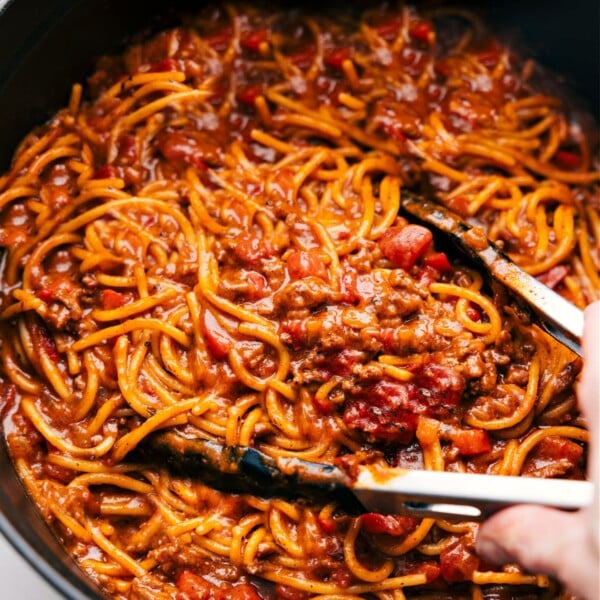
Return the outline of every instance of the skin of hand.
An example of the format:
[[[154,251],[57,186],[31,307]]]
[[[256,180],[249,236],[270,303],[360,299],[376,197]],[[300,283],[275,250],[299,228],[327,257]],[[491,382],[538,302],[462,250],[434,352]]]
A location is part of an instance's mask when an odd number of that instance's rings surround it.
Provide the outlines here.
[[[585,600],[600,600],[600,526],[599,522],[600,442],[600,302],[596,302],[585,309],[583,343],[584,367],[578,391],[578,398],[590,430],[589,468],[588,475],[595,485],[594,501],[590,507],[571,513],[543,507],[527,506],[514,506],[497,513],[481,525],[477,538],[477,550],[481,557],[493,564],[499,565],[516,562],[531,572],[551,575],[563,583],[571,593]]]

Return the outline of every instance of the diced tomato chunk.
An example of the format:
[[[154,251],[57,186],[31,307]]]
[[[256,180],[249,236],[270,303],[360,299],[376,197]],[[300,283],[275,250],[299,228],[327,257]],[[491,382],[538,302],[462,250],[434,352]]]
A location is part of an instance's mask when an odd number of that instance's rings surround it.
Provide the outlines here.
[[[424,43],[433,44],[435,40],[435,33],[430,23],[423,21],[418,21],[412,25],[409,29],[409,35],[413,38]]]
[[[354,398],[344,404],[343,421],[349,428],[361,431],[379,440],[404,445],[410,443],[414,436],[417,425],[417,418],[415,414],[399,406],[394,406],[387,403],[377,396],[374,402],[364,397]]]
[[[541,282],[548,287],[552,289],[556,288],[570,272],[570,267],[567,265],[560,264],[556,265],[547,271],[538,276],[537,279]]]
[[[482,318],[481,313],[479,308],[471,303],[469,303],[466,309],[467,316],[473,321],[476,322],[480,322]]]
[[[559,150],[555,155],[555,159],[559,166],[568,169],[574,169],[578,168],[581,164],[581,158],[578,154],[569,151]]]
[[[177,587],[179,591],[176,597],[177,600],[209,600],[211,595],[211,591],[214,586],[203,578],[188,571],[183,571],[179,576],[177,582]]]
[[[279,583],[275,585],[274,592],[274,597],[280,600],[307,600],[311,597],[310,593],[306,591],[300,590],[294,587]]]
[[[246,37],[241,41],[241,46],[246,49],[257,52],[260,49],[260,45],[268,40],[268,32],[265,30],[257,30],[252,32]]]
[[[287,319],[282,322],[280,333],[287,337],[286,343],[290,343],[292,347],[296,350],[300,349],[305,343],[307,335],[305,325],[305,320],[299,319],[287,320]]]
[[[342,47],[334,50],[328,55],[324,59],[325,64],[330,67],[336,69],[341,69],[344,61],[350,58],[350,47]]]
[[[308,69],[311,65],[316,55],[316,49],[312,46],[307,46],[307,47],[296,51],[287,55],[287,59],[300,69]]]
[[[214,49],[220,52],[224,51],[228,46],[231,40],[232,36],[232,31],[230,28],[226,28],[221,31],[213,34],[213,35],[204,38],[204,41]]]
[[[397,266],[407,271],[411,269],[419,259],[425,255],[431,246],[433,238],[431,231],[419,225],[410,224],[403,227],[393,227],[387,230],[379,241],[379,245],[383,255]]]
[[[540,441],[536,447],[533,454],[537,460],[556,461],[565,460],[574,465],[580,460],[583,454],[583,448],[574,441],[557,436],[549,436]]]
[[[434,282],[438,279],[439,273],[436,269],[426,264],[421,270],[419,277],[419,284],[423,287],[427,288]]]
[[[431,417],[442,417],[455,409],[461,399],[465,383],[459,372],[449,367],[435,364],[427,364],[416,371],[412,379],[406,383],[384,379],[362,389],[360,393],[346,401],[344,407],[343,419],[348,427],[360,430],[379,440],[403,445],[410,443],[416,430],[419,415]]]
[[[45,289],[41,289],[36,292],[36,296],[43,301],[47,303],[51,302],[53,300],[54,296],[53,291],[49,288],[43,288]]]
[[[448,259],[447,255],[443,252],[433,252],[433,253],[426,255],[423,260],[424,264],[433,268],[441,272],[447,272],[452,270],[452,266]]]
[[[96,169],[92,177],[94,179],[101,179],[116,178],[120,177],[119,170],[115,166],[106,164]]]
[[[167,129],[159,134],[156,138],[158,148],[164,157],[172,163],[194,166],[203,171],[207,168],[204,158],[204,153],[210,153],[211,149],[207,144],[203,144],[202,140],[186,133],[174,130]]]
[[[330,517],[325,518],[323,517],[317,517],[317,523],[322,531],[328,534],[333,534],[336,529],[336,525],[334,520]]]
[[[357,272],[353,269],[347,267],[342,274],[341,279],[341,286],[342,302],[349,304],[354,304],[360,301],[357,284],[358,283]]]
[[[353,348],[346,348],[342,350],[326,357],[327,366],[328,366],[332,374],[344,377],[351,375],[353,368],[358,365],[362,357],[361,351]]]
[[[330,579],[332,582],[337,583],[340,587],[345,588],[349,587],[350,583],[351,583],[353,578],[350,572],[346,566],[342,566],[333,570],[330,575]]]
[[[248,271],[244,274],[248,283],[248,287],[247,296],[249,300],[254,301],[259,300],[265,297],[266,290],[268,283],[264,275],[255,271]]]
[[[374,29],[378,35],[387,41],[391,41],[395,39],[400,29],[401,23],[401,18],[395,16],[390,19],[379,23],[372,26],[372,29]]]
[[[386,515],[374,513],[367,513],[360,516],[362,528],[369,533],[378,534],[385,534],[393,536],[403,536],[415,530],[419,522],[417,518],[395,515]]]
[[[327,269],[318,251],[310,249],[308,250],[295,250],[290,253],[287,260],[287,269],[290,276],[293,280],[301,279],[312,276],[327,280]]]
[[[433,561],[426,561],[424,562],[418,562],[413,565],[407,564],[403,571],[404,574],[421,574],[425,575],[427,584],[437,580],[441,573],[441,569],[439,564]]]
[[[247,86],[240,89],[236,95],[236,98],[239,102],[248,106],[254,106],[257,97],[263,93],[263,89],[261,84],[252,84]]]
[[[16,386],[12,383],[8,382],[2,382],[0,385],[0,418],[3,420],[6,415],[6,413],[14,407],[17,396],[17,390]]]
[[[167,57],[156,63],[150,67],[150,72],[160,72],[179,71],[180,69],[178,61],[171,57]]]
[[[175,597],[175,600],[261,600],[256,590],[252,585],[245,583],[238,584],[233,586],[224,584],[219,587],[213,584],[202,577],[188,571],[184,571],[178,576],[177,584],[178,592]]]
[[[237,257],[245,263],[251,264],[274,255],[274,249],[269,241],[253,235],[248,232],[244,232],[237,237],[233,250]]]
[[[132,160],[136,158],[137,154],[137,143],[135,135],[129,134],[125,134],[119,138],[118,143],[119,153],[119,157],[123,159]]]
[[[490,439],[488,434],[485,430],[475,429],[462,429],[453,431],[449,435],[452,442],[457,448],[460,454],[466,456],[475,455],[489,452],[492,448]]]
[[[459,370],[450,366],[446,366],[439,364],[431,363],[423,366],[420,370],[416,371],[413,380],[410,382],[418,388],[421,402],[428,404],[432,409],[445,408],[454,408],[460,403],[465,386],[465,382]]]
[[[202,327],[205,340],[208,349],[216,359],[221,360],[226,357],[234,342],[227,332],[220,324],[210,310],[205,310],[203,318]]]
[[[474,571],[479,568],[480,560],[472,550],[467,547],[461,540],[453,544],[450,544],[443,549],[440,554],[440,564],[442,577],[449,583],[461,582],[470,580]]]
[[[474,55],[477,61],[483,65],[488,68],[493,68],[497,64],[500,57],[500,50],[497,48],[492,48],[490,49],[479,52]]]
[[[37,322],[33,322],[31,325],[31,333],[34,346],[40,348],[53,362],[58,363],[60,356],[54,339],[50,334],[47,328]]]
[[[102,292],[102,304],[104,310],[110,310],[114,309],[119,308],[124,305],[128,302],[128,296],[124,294],[111,289],[104,289]]]
[[[331,414],[333,411],[333,404],[329,398],[327,397],[320,398],[316,396],[313,396],[313,403],[319,412],[323,414]]]
[[[222,590],[219,596],[219,600],[261,600],[261,599],[256,590],[251,584],[239,584],[234,586],[230,589]]]

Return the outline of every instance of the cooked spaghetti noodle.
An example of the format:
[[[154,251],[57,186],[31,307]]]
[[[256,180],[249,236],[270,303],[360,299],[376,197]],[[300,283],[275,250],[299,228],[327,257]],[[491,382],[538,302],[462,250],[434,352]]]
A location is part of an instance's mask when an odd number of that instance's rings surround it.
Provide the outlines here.
[[[250,445],[274,457],[295,457],[352,466],[360,463],[544,477],[582,477],[587,431],[577,412],[573,387],[581,363],[526,318],[501,289],[489,289],[478,272],[436,247],[430,231],[398,216],[402,187],[428,193],[485,230],[517,263],[580,307],[600,297],[598,175],[586,137],[560,101],[529,82],[536,68],[466,21],[461,35],[443,29],[443,19],[406,8],[373,10],[337,21],[297,12],[273,13],[230,7],[209,11],[130,49],[121,57],[103,59],[86,87],[75,84],[69,106],[23,141],[0,185],[0,244],[6,249],[2,265],[1,390],[5,435],[18,472],[39,509],[82,568],[114,598],[302,598],[398,600],[420,594],[442,597],[557,597],[561,590],[545,576],[526,573],[516,564],[493,571],[474,554],[475,524],[371,514],[351,517],[331,498],[329,503],[227,494],[135,458],[152,433],[169,428],[229,445]]]

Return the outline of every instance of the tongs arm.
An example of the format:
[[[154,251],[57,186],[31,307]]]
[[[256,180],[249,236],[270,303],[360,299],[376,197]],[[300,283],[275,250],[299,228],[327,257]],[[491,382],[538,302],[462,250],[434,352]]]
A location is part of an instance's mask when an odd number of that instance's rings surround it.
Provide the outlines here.
[[[365,467],[360,470],[353,488],[354,493],[365,507],[374,512],[401,514],[423,517],[481,520],[497,510],[516,504],[545,505],[567,510],[574,510],[590,505],[593,497],[593,487],[590,482],[569,480],[490,475],[482,474],[393,469],[377,470]]]
[[[539,325],[558,341],[580,356],[582,353],[579,341],[583,333],[583,312],[558,294],[519,267],[485,236],[482,230],[472,227],[466,223],[456,214],[437,203],[403,191],[401,203],[402,210],[418,220],[445,234],[452,243],[494,279],[502,284],[526,302],[527,306],[537,314]]]
[[[354,478],[335,465],[285,457],[273,458],[256,449],[239,446],[224,446],[214,441],[185,437],[173,431],[157,433],[152,442],[153,450],[168,467],[202,479],[218,488],[231,492],[290,498],[305,497],[321,497],[334,498],[348,510],[355,513],[367,511],[388,514],[406,514],[410,516],[478,520],[508,505],[524,503],[546,505],[569,510],[585,507],[591,503],[593,494],[592,484],[584,481],[562,480],[400,469],[388,467],[359,466]]]

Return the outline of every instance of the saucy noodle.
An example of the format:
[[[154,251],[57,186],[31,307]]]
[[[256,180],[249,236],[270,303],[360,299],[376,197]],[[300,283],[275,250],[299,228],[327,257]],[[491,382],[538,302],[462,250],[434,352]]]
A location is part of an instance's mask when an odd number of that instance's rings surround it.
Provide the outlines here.
[[[587,430],[577,411],[574,388],[581,361],[531,322],[501,288],[490,288],[479,273],[436,242],[430,231],[398,215],[403,187],[432,196],[486,232],[518,264],[581,308],[600,297],[598,175],[586,135],[561,101],[535,84],[537,68],[461,15],[461,28],[444,28],[444,15],[388,6],[334,19],[298,11],[276,12],[235,6],[204,11],[179,27],[132,46],[121,56],[102,59],[86,86],[75,84],[68,106],[24,139],[0,185],[0,245],[5,249],[2,267],[0,402],[6,438],[15,466],[35,504],[79,565],[113,598],[353,599],[560,597],[561,589],[546,576],[526,573],[516,564],[493,570],[474,553],[475,523],[368,514],[351,517],[336,503],[227,494],[136,457],[153,432],[174,428],[187,435],[256,448],[269,455],[335,463],[350,470],[358,464],[545,477],[584,477]]]

